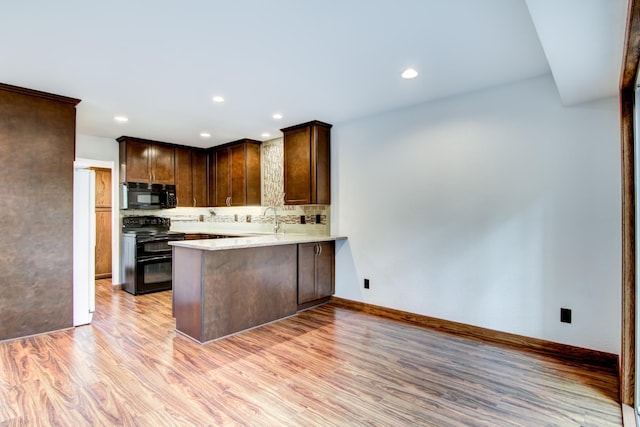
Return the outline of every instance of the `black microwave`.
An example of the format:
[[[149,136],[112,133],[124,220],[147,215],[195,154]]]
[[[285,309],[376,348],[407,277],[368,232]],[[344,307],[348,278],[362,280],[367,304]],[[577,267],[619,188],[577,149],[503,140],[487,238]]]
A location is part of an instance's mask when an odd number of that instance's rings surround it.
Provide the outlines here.
[[[175,208],[177,204],[176,190],[175,185],[169,185],[153,184],[132,182],[122,183],[122,192],[121,209],[138,209],[142,210]]]

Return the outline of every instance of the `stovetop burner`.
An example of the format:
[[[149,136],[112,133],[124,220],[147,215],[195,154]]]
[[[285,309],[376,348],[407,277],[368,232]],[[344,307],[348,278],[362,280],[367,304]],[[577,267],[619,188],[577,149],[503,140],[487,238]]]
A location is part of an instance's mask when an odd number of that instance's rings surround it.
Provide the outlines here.
[[[142,236],[175,236],[184,235],[184,233],[169,231],[171,223],[170,219],[161,217],[151,216],[129,216],[123,218],[122,231],[123,234]]]
[[[154,230],[158,230],[169,231],[171,223],[170,218],[166,218],[154,216],[129,216],[123,218],[123,223],[122,227],[124,231],[140,229]]]

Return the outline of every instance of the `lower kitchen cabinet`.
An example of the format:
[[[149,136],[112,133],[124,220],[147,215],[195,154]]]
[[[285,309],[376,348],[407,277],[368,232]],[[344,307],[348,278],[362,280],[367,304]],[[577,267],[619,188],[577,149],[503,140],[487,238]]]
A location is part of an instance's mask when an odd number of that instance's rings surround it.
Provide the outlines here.
[[[298,244],[298,309],[302,309],[328,301],[330,297],[335,291],[335,241],[329,241],[327,242],[320,242],[304,243]]]

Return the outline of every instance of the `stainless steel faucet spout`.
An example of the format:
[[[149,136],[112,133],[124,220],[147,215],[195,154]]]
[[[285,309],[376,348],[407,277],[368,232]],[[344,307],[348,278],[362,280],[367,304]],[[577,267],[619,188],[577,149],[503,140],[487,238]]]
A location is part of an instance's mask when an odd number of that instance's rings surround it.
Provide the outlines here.
[[[277,211],[275,207],[274,206],[270,206],[264,209],[263,215],[266,215],[269,210],[273,210],[273,218],[274,216],[273,229],[274,233],[278,233],[280,226],[277,216]]]

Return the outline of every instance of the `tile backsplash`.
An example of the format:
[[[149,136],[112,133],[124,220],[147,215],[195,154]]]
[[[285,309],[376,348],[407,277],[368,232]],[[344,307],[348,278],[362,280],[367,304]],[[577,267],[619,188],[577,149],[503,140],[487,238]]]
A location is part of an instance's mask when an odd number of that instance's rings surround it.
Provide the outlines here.
[[[181,208],[158,210],[131,210],[121,211],[121,216],[151,215],[171,218],[172,230],[181,231],[194,231],[233,230],[251,232],[271,232],[273,228],[273,210],[265,211],[266,207],[225,207],[203,208]],[[286,210],[276,208],[280,230],[286,233],[301,233],[315,235],[328,235],[330,230],[329,217],[329,206],[321,205],[310,205],[308,206],[285,206]]]
[[[274,140],[264,142],[261,146],[262,200],[262,206],[194,208],[181,208],[158,210],[121,210],[121,217],[139,215],[152,215],[171,218],[172,230],[183,231],[233,230],[251,232],[273,232],[273,211],[269,210],[265,216],[265,210],[269,205],[276,208],[281,230],[287,233],[301,233],[315,235],[330,235],[330,205],[309,205],[293,206],[284,206],[283,142],[282,137]]]

